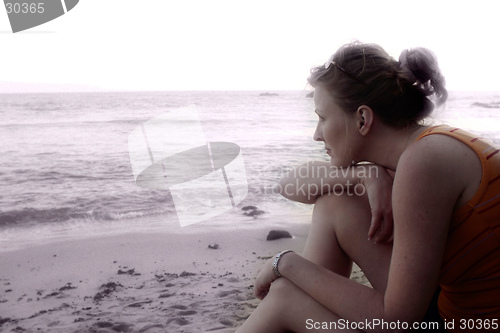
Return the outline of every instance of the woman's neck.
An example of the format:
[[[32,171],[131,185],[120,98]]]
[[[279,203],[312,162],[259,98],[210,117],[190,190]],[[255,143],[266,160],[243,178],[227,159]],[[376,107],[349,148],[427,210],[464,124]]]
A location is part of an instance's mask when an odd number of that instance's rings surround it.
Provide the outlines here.
[[[416,125],[407,128],[397,129],[387,126],[380,126],[378,131],[367,137],[369,143],[366,148],[365,152],[369,161],[385,167],[396,172],[397,165],[400,158],[403,153],[418,137],[427,127],[425,126]]]

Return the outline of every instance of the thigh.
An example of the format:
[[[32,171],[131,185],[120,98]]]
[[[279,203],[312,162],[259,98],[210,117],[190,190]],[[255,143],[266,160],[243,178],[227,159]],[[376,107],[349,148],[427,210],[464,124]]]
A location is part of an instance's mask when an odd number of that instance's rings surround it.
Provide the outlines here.
[[[361,268],[374,288],[381,291],[385,291],[392,252],[392,244],[375,244],[368,240],[368,232],[371,220],[371,211],[366,196],[328,194],[318,198],[314,208],[311,229],[304,252],[304,257],[339,274],[349,276],[351,269],[351,265],[353,261]]]

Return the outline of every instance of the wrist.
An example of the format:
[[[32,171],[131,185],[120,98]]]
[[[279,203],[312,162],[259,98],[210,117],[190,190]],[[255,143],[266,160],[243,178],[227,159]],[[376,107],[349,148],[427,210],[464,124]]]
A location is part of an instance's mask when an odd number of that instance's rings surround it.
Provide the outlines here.
[[[382,167],[376,164],[370,163],[365,163],[361,164],[357,164],[356,167],[357,168],[356,173],[357,183],[361,184],[365,186],[371,181],[380,177],[381,173],[385,172],[385,168]]]
[[[274,259],[272,264],[272,268],[276,279],[282,276],[282,272],[279,270],[280,264],[280,263],[285,255],[289,253],[293,253],[293,251],[291,250],[286,250],[280,252],[274,256]]]

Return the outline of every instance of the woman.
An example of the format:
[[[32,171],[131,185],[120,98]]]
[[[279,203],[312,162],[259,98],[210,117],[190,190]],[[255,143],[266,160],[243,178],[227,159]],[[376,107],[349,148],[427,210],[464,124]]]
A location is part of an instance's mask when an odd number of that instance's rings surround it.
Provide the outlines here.
[[[403,51],[398,62],[391,58],[381,47],[371,44],[352,43],[341,47],[325,65],[312,69],[309,82],[315,88],[314,99],[319,121],[313,139],[323,142],[327,153],[331,158],[330,164],[309,163],[301,167],[307,170],[309,177],[298,177],[305,172],[293,172],[281,182],[282,194],[291,199],[315,204],[310,232],[302,256],[292,252],[281,253],[267,262],[258,274],[254,294],[263,301],[237,332],[271,332],[398,331],[421,329],[437,329],[436,323],[440,321],[440,330],[476,332],[500,331],[500,154],[496,147],[462,130],[447,126],[427,127],[421,121],[432,112],[434,105],[444,103],[448,95],[434,55],[429,50],[421,48]],[[373,288],[349,280],[353,261],[361,267]],[[420,322],[437,306],[440,310],[437,321]],[[298,188],[319,189],[303,195]],[[439,300],[432,297],[438,290]],[[361,183],[366,191],[358,190]]]

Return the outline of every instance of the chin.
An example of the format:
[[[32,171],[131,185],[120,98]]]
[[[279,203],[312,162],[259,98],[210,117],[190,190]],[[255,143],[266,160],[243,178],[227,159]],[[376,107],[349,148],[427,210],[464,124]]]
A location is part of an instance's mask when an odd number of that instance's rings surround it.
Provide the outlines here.
[[[344,162],[345,161],[340,160],[337,158],[331,157],[330,160],[330,164],[333,166],[341,168],[349,166],[349,164]]]

